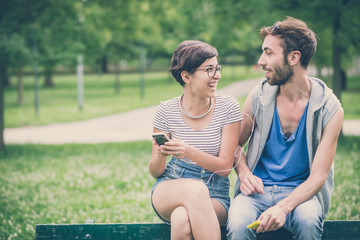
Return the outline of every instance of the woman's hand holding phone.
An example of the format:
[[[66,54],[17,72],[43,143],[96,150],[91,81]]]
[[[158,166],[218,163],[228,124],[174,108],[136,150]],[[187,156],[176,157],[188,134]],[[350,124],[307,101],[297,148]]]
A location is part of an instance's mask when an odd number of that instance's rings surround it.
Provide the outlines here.
[[[170,140],[166,134],[161,132],[159,133],[153,133],[153,135],[152,136],[156,143],[160,146],[165,144],[165,142],[169,142]]]
[[[159,155],[169,156],[170,154],[165,152],[165,146],[164,146],[166,142],[170,142],[170,140],[166,134],[161,132],[157,132],[152,134],[153,140],[153,144],[156,145],[157,145],[157,151]]]
[[[153,136],[154,140],[159,146],[159,153],[165,155],[171,155],[175,157],[187,157],[186,150],[188,146],[185,141],[173,139],[175,140],[170,140],[166,134],[164,133],[155,133],[151,136]]]

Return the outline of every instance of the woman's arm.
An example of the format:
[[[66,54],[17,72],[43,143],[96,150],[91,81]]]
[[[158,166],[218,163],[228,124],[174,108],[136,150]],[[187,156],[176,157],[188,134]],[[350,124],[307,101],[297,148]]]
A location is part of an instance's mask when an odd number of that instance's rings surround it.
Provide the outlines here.
[[[240,121],[238,121],[224,126],[222,130],[222,136],[220,149],[218,157],[213,156],[202,151],[194,147],[189,145],[184,141],[175,139],[172,141],[166,143],[160,147],[160,152],[165,155],[172,155],[176,157],[186,157],[190,159],[202,167],[212,172],[216,172],[219,176],[227,176],[231,171],[233,166],[234,158],[234,153],[237,146],[239,140],[240,128],[241,126]]]
[[[156,178],[160,177],[163,173],[165,169],[166,164],[166,160],[169,155],[161,152],[161,149],[154,139],[153,142],[152,151],[152,155],[149,164],[149,170],[151,175],[155,178]],[[153,132],[156,133],[161,131],[153,127]]]

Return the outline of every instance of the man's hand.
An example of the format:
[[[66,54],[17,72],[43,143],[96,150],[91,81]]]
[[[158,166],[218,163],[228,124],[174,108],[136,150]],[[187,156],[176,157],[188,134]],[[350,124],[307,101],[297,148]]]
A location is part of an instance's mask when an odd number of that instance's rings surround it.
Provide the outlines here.
[[[261,179],[254,175],[249,171],[250,172],[246,174],[242,174],[240,180],[241,184],[240,185],[240,190],[243,194],[247,196],[255,193],[260,194],[264,194],[264,186]]]
[[[287,214],[286,213],[280,205],[273,205],[275,206],[269,208],[264,212],[259,217],[258,221],[262,221],[257,229],[257,232],[274,231],[282,227],[285,223],[286,216]]]

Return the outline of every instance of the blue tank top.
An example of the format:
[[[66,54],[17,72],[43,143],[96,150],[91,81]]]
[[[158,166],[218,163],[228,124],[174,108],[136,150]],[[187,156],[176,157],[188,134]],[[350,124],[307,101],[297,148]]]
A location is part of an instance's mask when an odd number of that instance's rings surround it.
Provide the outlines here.
[[[308,105],[307,105],[298,125],[296,129],[289,138],[286,138],[282,130],[277,110],[276,103],[275,105],[275,110],[269,135],[263,151],[258,163],[253,173],[255,175],[262,179],[264,185],[294,186],[295,187],[299,185],[307,179],[310,173],[307,143],[306,138],[306,116]]]

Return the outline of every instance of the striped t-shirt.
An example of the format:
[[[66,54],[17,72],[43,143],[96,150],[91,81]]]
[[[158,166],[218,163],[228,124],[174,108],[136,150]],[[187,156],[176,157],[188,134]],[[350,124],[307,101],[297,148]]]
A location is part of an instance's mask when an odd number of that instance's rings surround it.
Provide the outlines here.
[[[204,152],[214,156],[218,156],[220,148],[222,135],[222,130],[223,126],[242,120],[242,117],[239,103],[231,96],[216,96],[215,105],[212,117],[208,126],[203,130],[195,131],[188,126],[184,120],[181,114],[178,102],[179,97],[176,97],[167,101],[161,102],[157,109],[153,122],[153,127],[163,132],[170,134],[170,139],[179,139],[184,141],[188,144]],[[182,160],[188,162],[192,162],[189,158],[179,158]]]

